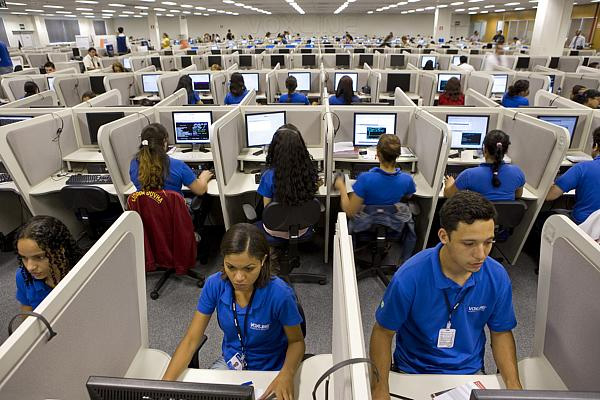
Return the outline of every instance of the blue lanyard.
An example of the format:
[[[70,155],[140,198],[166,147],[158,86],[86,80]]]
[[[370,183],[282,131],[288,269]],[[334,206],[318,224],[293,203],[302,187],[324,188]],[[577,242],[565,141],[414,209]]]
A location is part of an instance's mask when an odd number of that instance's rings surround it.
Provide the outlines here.
[[[237,312],[237,307],[235,297],[235,292],[232,284],[232,310],[233,314],[234,324],[236,328],[238,339],[240,343],[244,366],[245,368],[247,365],[246,356],[246,352],[245,339],[247,338],[247,334],[248,320],[250,316],[251,307],[252,303],[256,290],[253,290],[249,301],[247,307],[246,315],[244,319],[244,330],[243,337],[238,319]]]
[[[451,305],[446,290],[443,290],[444,298],[448,311],[449,316],[448,317],[448,321],[446,327],[446,329],[450,329],[451,325],[451,320],[452,316],[458,308],[466,296],[467,292],[471,289],[469,288],[465,289],[467,290],[463,290],[462,294],[457,300],[453,307]]]

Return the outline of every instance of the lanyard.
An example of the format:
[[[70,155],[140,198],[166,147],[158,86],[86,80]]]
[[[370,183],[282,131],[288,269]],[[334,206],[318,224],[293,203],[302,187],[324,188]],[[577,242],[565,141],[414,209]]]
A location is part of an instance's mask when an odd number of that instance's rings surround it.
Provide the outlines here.
[[[243,337],[238,319],[237,312],[237,307],[235,299],[235,291],[232,285],[232,310],[233,314],[234,324],[236,328],[238,339],[240,342],[243,360],[244,366],[248,365],[247,364],[246,359],[246,347],[244,341],[245,338],[247,338],[247,333],[248,319],[249,319],[252,302],[256,291],[254,289],[247,306],[246,315],[244,319],[244,330]]]
[[[451,328],[451,320],[452,316],[466,296],[467,292],[471,289],[465,289],[467,290],[463,290],[462,294],[457,300],[453,307],[451,305],[446,290],[443,290],[444,298],[448,311],[449,316],[448,317],[448,321],[446,326],[446,330]]]

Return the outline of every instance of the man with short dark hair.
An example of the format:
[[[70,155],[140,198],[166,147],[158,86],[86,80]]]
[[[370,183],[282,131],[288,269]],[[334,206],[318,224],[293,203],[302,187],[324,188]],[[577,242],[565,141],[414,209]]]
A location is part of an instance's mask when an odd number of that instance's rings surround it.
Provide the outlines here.
[[[514,337],[512,332],[517,322],[514,314],[510,279],[503,266],[488,256],[494,243],[495,210],[493,204],[478,193],[462,190],[445,203],[440,212],[441,227],[438,233],[441,243],[435,247],[420,252],[404,263],[395,274],[376,312],[376,322],[373,328],[370,343],[370,356],[379,371],[380,379],[371,378],[373,400],[390,399],[388,379],[392,359],[390,350],[393,338],[396,334],[396,345],[393,357],[393,369],[399,372],[415,374],[475,374],[483,371],[486,338],[484,328],[486,324],[490,328],[493,356],[508,389],[521,389],[518,372]]]
[[[492,41],[497,43],[500,42],[504,43],[505,42],[505,38],[502,30],[498,30],[496,34],[496,35],[493,36]]]
[[[126,54],[129,52],[128,40],[125,34],[124,33],[124,28],[122,27],[118,27],[117,29],[118,33],[117,38],[117,51],[119,55]]]
[[[44,64],[44,69],[46,74],[52,73],[56,71],[55,65],[53,62],[49,61]]]
[[[473,72],[475,70],[474,67],[469,64],[468,63],[468,57],[465,55],[461,55],[459,59],[460,61],[459,65],[457,67],[467,71],[469,72]]]
[[[93,46],[88,49],[88,54],[83,58],[83,62],[86,69],[88,70],[92,70],[100,68],[100,66],[99,57],[97,57],[96,50]]]

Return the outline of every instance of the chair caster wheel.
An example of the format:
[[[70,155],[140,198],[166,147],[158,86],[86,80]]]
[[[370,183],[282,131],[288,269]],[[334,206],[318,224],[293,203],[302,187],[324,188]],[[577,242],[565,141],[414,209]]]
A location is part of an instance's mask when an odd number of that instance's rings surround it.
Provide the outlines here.
[[[151,292],[150,295],[151,299],[155,300],[159,298],[159,293],[155,291]]]

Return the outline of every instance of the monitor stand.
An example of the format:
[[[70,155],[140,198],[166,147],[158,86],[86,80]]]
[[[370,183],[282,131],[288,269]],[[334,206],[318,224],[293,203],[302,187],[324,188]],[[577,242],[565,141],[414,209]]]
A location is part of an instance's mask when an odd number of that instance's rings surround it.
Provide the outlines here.
[[[206,149],[204,145],[196,144],[192,144],[192,151],[197,152],[208,153],[209,151],[210,150]]]

